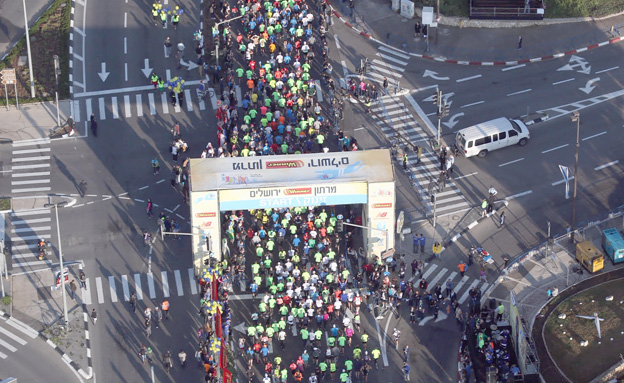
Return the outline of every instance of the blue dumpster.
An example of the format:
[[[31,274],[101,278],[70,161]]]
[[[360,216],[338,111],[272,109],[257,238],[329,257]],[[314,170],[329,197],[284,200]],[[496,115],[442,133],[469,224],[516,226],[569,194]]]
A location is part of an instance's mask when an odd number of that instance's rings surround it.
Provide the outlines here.
[[[614,264],[624,262],[624,240],[619,232],[616,228],[611,228],[603,230],[602,243],[602,247]]]

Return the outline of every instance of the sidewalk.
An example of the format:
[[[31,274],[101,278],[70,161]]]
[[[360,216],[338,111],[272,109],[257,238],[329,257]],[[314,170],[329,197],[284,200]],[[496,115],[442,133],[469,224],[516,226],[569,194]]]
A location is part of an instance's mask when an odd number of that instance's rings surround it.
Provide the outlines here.
[[[422,21],[417,7],[415,18],[408,20],[391,9],[391,2],[387,0],[369,0],[355,3],[355,21],[351,16],[346,4],[336,0],[332,4],[339,19],[334,18],[334,22],[343,23],[365,38],[370,38],[404,51],[412,55],[439,61],[469,65],[511,65],[520,62],[548,60],[555,55],[572,54],[595,48],[601,43],[615,43],[620,41],[620,34],[624,35],[624,14],[598,20],[570,19],[546,19],[542,21],[519,21],[473,20],[442,16],[438,28],[429,28],[429,51],[426,51],[426,39],[414,36],[414,23]],[[522,49],[517,49],[519,35],[523,38]],[[614,33],[609,32],[613,25]]]
[[[7,110],[6,105],[3,101],[0,110],[0,120],[3,122],[0,125],[0,142],[5,141],[17,141],[34,139],[47,138],[51,130],[56,127],[57,123],[56,116],[56,104],[51,102],[20,104],[19,109],[13,105]],[[71,101],[67,100],[59,101],[59,110],[61,125],[66,121],[70,114],[70,107]],[[81,129],[78,125],[76,129]]]

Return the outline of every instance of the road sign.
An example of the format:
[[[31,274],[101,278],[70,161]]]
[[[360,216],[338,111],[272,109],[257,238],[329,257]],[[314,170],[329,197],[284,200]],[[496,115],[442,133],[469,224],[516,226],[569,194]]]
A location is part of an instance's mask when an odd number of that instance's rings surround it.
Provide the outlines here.
[[[14,67],[9,69],[4,69],[0,71],[0,76],[2,80],[2,84],[6,85],[15,84],[16,84],[16,76]]]
[[[55,274],[56,274],[56,286],[57,288],[61,286],[61,273],[59,269]],[[69,271],[67,267],[66,266],[63,270],[63,274],[64,276],[65,282],[68,282],[69,280]]]

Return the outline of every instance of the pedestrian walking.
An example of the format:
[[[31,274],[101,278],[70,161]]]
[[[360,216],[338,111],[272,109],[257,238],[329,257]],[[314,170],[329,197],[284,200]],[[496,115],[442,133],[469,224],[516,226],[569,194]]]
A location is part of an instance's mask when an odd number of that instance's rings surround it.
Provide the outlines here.
[[[441,244],[437,241],[436,241],[433,246],[432,249],[434,255],[437,259],[441,259],[441,254],[442,248]]]
[[[518,49],[519,51],[522,47],[522,43],[523,39],[522,36],[519,36],[518,43]]]
[[[507,267],[509,262],[509,258],[506,256],[503,258],[504,262],[504,268],[506,268]]]
[[[413,235],[413,252],[416,253],[419,251],[420,243],[420,237]],[[412,265],[412,272],[414,272],[413,262]]]
[[[416,22],[415,25],[415,37],[420,37],[421,28],[421,24],[418,22]]]
[[[170,38],[171,37],[167,36],[164,42],[165,56],[165,58],[168,58],[170,56],[172,47],[172,43]]]
[[[70,283],[71,300],[75,300],[75,295],[77,288],[75,281],[75,280],[71,279],[73,280]]]
[[[504,224],[505,218],[505,213],[503,212],[501,212],[499,219],[500,226],[501,228]]]
[[[403,155],[403,166],[404,170],[407,170],[408,164],[408,156],[405,152]]]
[[[421,232],[419,239],[420,247],[420,253],[424,253],[425,252],[426,238]]]
[[[485,269],[486,268],[482,267],[480,273],[480,280],[481,280],[487,283],[487,279]]]
[[[90,117],[90,126],[94,137],[97,137],[97,123],[95,119],[95,115],[92,113]]]
[[[489,205],[487,200],[485,199],[483,199],[481,203],[481,209],[482,207],[481,216],[484,217],[485,217],[487,212],[488,205]]]
[[[445,170],[441,170],[438,182],[440,192],[444,192],[443,191],[446,185],[446,179],[447,179]]]
[[[183,107],[184,101],[184,94],[185,93],[181,92],[177,94],[178,98],[178,102],[180,107]]]
[[[449,277],[446,282],[446,292],[447,298],[449,298],[453,292],[453,283],[451,279]]]
[[[162,303],[161,307],[162,311],[164,314],[165,319],[169,319],[169,309],[170,307],[169,302],[166,298]]]
[[[405,347],[404,345],[403,352],[404,362],[409,362],[409,355],[411,350],[409,346],[410,345],[406,345]]]
[[[422,147],[420,146],[416,146],[415,153],[416,151],[416,163],[420,165],[422,152]]]
[[[384,92],[387,96],[388,92],[388,80],[385,76],[383,79],[383,86]]]
[[[146,336],[149,337],[152,335],[152,331],[151,322],[147,317],[145,320]]]
[[[78,186],[78,189],[81,197],[84,198],[86,194],[88,185],[86,181],[85,180],[81,180]]]
[[[496,322],[498,322],[502,321],[503,316],[505,309],[505,308],[502,302],[501,301],[499,305],[496,309]]]
[[[96,324],[97,318],[97,314],[96,309],[93,309],[91,315],[92,320],[94,325]]]
[[[467,267],[463,260],[457,266],[460,272],[461,277],[464,277],[465,271]]]
[[[146,207],[147,214],[149,219],[152,219],[153,215],[153,204],[151,198],[148,198],[147,203],[147,209]]]
[[[157,329],[159,328],[159,322],[163,321],[162,320],[162,312],[158,306],[156,306],[155,309],[153,319],[154,324]]]
[[[159,164],[158,159],[154,158],[151,162],[153,171],[153,175],[158,175],[159,173],[160,168]]]
[[[79,280],[82,288],[86,289],[86,276],[83,270],[80,270],[79,276]]]
[[[410,379],[409,375],[410,369],[410,367],[408,363],[406,362],[404,362],[402,369],[404,377],[404,381],[409,381]]]

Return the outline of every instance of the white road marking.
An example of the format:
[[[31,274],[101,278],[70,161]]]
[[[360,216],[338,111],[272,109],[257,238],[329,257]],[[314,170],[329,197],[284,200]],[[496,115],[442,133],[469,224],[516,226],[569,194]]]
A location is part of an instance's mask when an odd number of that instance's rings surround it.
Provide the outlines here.
[[[563,180],[557,181],[552,183],[551,185],[554,186],[561,185],[559,184],[565,183],[565,180],[561,179]],[[570,175],[572,176],[569,176],[568,181],[570,181],[574,179],[574,175]]]
[[[6,323],[12,327],[28,336],[33,339],[37,337],[39,333],[31,327],[13,317],[12,317],[7,320],[6,319]]]
[[[21,162],[40,161],[45,161],[50,160],[50,156],[38,156],[36,157],[20,157],[12,158],[12,162]]]
[[[141,117],[143,116],[142,101],[142,96],[139,94],[137,94],[136,97],[137,117]]]
[[[90,280],[88,277],[85,281],[85,285],[86,287],[85,289],[81,289],[82,291],[82,299],[83,303],[87,305],[91,305],[92,303],[91,291],[90,284]]]
[[[72,103],[73,106],[74,120],[77,122],[81,121],[80,116],[79,100],[74,100]]]
[[[7,330],[1,327],[0,328],[0,333],[4,334],[8,337],[21,344],[22,345],[24,345],[28,342],[23,339],[19,337]]]
[[[191,95],[191,93],[189,89],[184,89],[185,101],[186,101],[187,111],[192,112],[193,110],[193,105]]]
[[[50,210],[45,209],[43,210],[37,210],[21,211],[9,213],[12,217],[16,217],[27,216],[45,214],[51,214]]]
[[[35,177],[44,176],[49,176],[50,174],[50,172],[33,172],[31,173],[13,173],[12,176],[14,178]]]
[[[183,291],[183,287],[182,283],[181,274],[179,270],[174,270],[174,275],[176,283],[177,293],[178,291],[178,296],[182,296],[184,294]]]
[[[17,351],[17,348],[16,348],[10,344],[6,342],[1,339],[0,340],[0,346],[2,346],[9,350],[9,351],[13,352]]]
[[[170,292],[169,285],[167,277],[167,272],[162,270],[161,275],[163,286],[163,293],[164,297],[170,297]]]
[[[130,296],[129,288],[128,279],[127,275],[123,275],[121,276],[122,282],[122,286],[124,297],[124,301],[128,301]]]
[[[124,12],[124,28],[127,28],[127,12]]]
[[[104,303],[103,285],[102,284],[101,277],[96,277],[95,280],[96,284],[96,288],[98,300],[99,305]],[[111,295],[112,295],[114,283],[114,279],[113,277],[109,277],[109,283],[111,286]]]
[[[19,219],[14,219],[13,218],[12,223],[14,226],[27,224],[30,225],[35,223],[50,222],[52,218],[47,218],[29,219],[25,220]]]
[[[458,273],[454,271],[450,274],[450,275],[444,282],[444,287],[443,285],[442,290],[443,294],[447,289],[447,287],[446,283],[448,280],[449,278],[452,282],[453,281],[455,277],[456,277]]]
[[[520,158],[520,159],[515,160],[501,164],[498,166],[501,167],[511,164],[524,160],[524,158]]]
[[[209,88],[209,93],[212,106],[213,109],[217,109],[217,99],[216,92],[214,88]]]
[[[341,48],[339,40],[337,35],[335,34],[334,33],[334,38],[337,49],[340,50]]]
[[[124,54],[127,54],[127,37],[124,37]]]
[[[124,78],[127,83],[128,79],[128,64],[126,63],[124,63],[124,70],[125,68],[124,74]]]
[[[595,170],[601,170],[608,167],[618,164],[620,162],[617,160],[610,162],[603,165],[598,166],[593,169]]]
[[[570,144],[566,144],[553,148],[540,152],[543,154],[556,150],[567,147]]]
[[[518,65],[510,67],[503,68],[502,71],[507,71],[516,69],[521,68],[526,66],[526,64],[522,64]]]
[[[568,79],[552,83],[552,85],[556,85],[569,82],[575,80],[575,78],[572,78]]]
[[[343,72],[344,76],[347,76],[349,72],[347,68],[346,62],[343,60],[341,60],[341,65],[343,69]]]
[[[613,70],[620,68],[618,67],[620,66],[617,66],[613,67],[603,70],[595,72],[595,74],[598,74]]]
[[[477,102],[476,102],[468,104],[461,106],[459,107],[462,108],[466,108],[472,106],[478,105],[484,103],[484,101],[479,101]]]
[[[461,176],[457,177],[454,177],[455,181],[456,180],[464,178],[478,174],[478,172],[475,172]]]
[[[155,115],[156,113],[155,102],[153,93],[149,93],[148,96],[148,101],[150,113],[150,115]]]
[[[14,150],[13,149],[12,154],[16,155],[17,154],[28,154],[33,153],[50,152],[51,150],[51,148],[47,147],[43,148],[30,149],[22,150]]]
[[[108,278],[109,282],[111,297],[111,301],[113,302],[117,302],[118,300],[118,298],[116,290],[116,285],[114,276],[109,276]],[[102,302],[99,303],[103,303],[103,295],[102,297]]]
[[[431,287],[435,287],[435,286],[444,276],[448,271],[448,269],[444,268],[442,268],[439,273],[437,273],[433,280],[430,281],[429,284]]]
[[[507,94],[507,96],[511,96],[520,94],[528,92],[529,92],[533,89],[528,88],[530,89],[527,89],[520,91]]]
[[[105,99],[102,97],[98,99],[99,109],[99,118],[100,120],[104,120],[106,119],[105,112]]]
[[[45,183],[49,183],[52,181],[49,179],[38,179],[36,180],[15,181],[13,181],[12,180],[11,185],[21,185],[32,184]]]
[[[480,74],[472,76],[456,80],[456,82],[463,82],[475,79],[482,77],[482,75]]]
[[[198,293],[197,287],[197,283],[195,279],[194,272],[193,268],[189,268],[188,270],[191,293],[195,295]]]
[[[604,131],[603,132],[581,139],[581,141],[584,141],[598,137],[607,133],[608,132]]]
[[[124,95],[125,116],[126,118],[131,117],[131,111],[130,96],[128,95]]]
[[[411,57],[410,56],[396,51],[395,49],[389,48],[385,46],[381,46],[380,45],[379,50],[387,52],[395,55],[399,57],[403,58],[407,60]]]
[[[512,195],[505,198],[505,200],[510,200],[527,195],[532,194],[532,190],[528,190],[528,191],[523,192]]]
[[[49,191],[52,189],[49,187],[44,187],[40,188],[32,188],[16,189],[12,189],[12,193],[34,192],[45,191]]]
[[[149,272],[147,275],[148,287],[150,299],[155,299],[156,295],[155,293],[155,289],[153,273]]]
[[[458,302],[461,304],[468,298],[470,290],[474,287],[479,283],[479,280],[474,280],[471,284],[466,290],[463,295],[459,298]]]
[[[111,102],[112,100],[112,104],[111,106],[113,115],[113,119],[119,119],[118,102],[117,97],[112,97]]]
[[[170,113],[169,112],[167,100],[167,96],[165,92],[162,92],[161,95],[161,104],[163,109],[163,113],[166,114]]]
[[[404,72],[405,70],[404,68],[390,64],[387,63],[383,61],[375,59],[373,59],[372,62],[372,64],[383,66],[400,72]]]
[[[376,53],[376,55],[383,58],[383,59],[391,61],[402,65],[405,66],[408,64],[406,61],[399,60],[393,57],[380,53]]]
[[[323,95],[320,80],[315,80],[316,86],[316,91],[317,99],[319,102],[323,102]]]
[[[436,270],[438,266],[435,264],[431,264],[430,268],[421,276],[421,278],[426,279],[432,272]]]
[[[134,274],[135,286],[137,299],[139,300],[143,300],[142,286],[141,283],[141,276],[139,273],[135,273],[137,274]],[[127,301],[129,299],[128,297]]]
[[[49,226],[41,226],[39,227],[31,227],[21,228],[11,229],[11,232],[14,233],[35,232],[41,230],[51,230],[51,227]]]
[[[86,119],[90,119],[91,115],[93,114],[92,107],[92,100],[91,98],[87,98],[85,101],[86,111]]]

